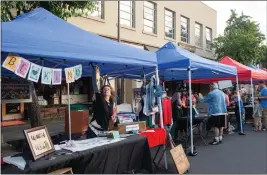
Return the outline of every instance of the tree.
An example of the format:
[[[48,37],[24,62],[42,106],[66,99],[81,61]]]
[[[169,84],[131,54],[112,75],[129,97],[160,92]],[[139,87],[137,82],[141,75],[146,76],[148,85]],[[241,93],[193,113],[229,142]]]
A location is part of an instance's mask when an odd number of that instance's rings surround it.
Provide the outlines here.
[[[96,7],[96,1],[1,1],[1,21],[8,21],[13,19],[17,16],[21,14],[26,13],[36,8],[41,7],[66,20],[68,18],[74,16],[81,16],[86,14],[89,12],[93,11]]]
[[[215,50],[215,53],[219,60],[225,56],[228,56],[246,65],[249,64],[257,64],[261,62],[264,57],[264,54],[266,50],[266,45],[261,44],[265,40],[265,36],[261,32],[258,23],[252,20],[250,16],[247,16],[242,13],[239,17],[235,10],[231,10],[231,15],[226,24],[227,24],[223,36],[221,35],[214,39],[212,46]]]
[[[1,1],[1,21],[9,21],[15,18],[19,15],[33,10],[36,8],[41,7],[51,12],[57,16],[66,20],[68,18],[74,16],[80,16],[85,15],[93,11],[96,7],[96,1]],[[36,127],[42,125],[40,117],[40,107],[38,103],[38,100],[36,92],[34,86],[33,82],[29,82],[32,89],[32,102],[30,105],[29,112],[31,123],[31,127]]]

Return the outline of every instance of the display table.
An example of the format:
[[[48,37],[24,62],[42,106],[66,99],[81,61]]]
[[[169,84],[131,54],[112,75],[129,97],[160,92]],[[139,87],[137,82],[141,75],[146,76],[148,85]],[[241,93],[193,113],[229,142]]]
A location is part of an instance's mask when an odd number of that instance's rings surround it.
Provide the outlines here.
[[[44,174],[66,167],[72,167],[73,173],[78,174],[116,174],[125,173],[132,170],[137,170],[143,169],[152,174],[152,164],[150,152],[148,142],[146,138],[138,135],[134,135],[136,136],[131,136],[124,140],[119,142],[94,148],[80,152],[76,152],[71,154],[67,154],[63,155],[58,152],[70,152],[64,150],[58,151],[46,157],[40,159],[36,161],[32,162],[22,171],[17,168],[13,166],[7,165],[11,167],[10,168],[6,168],[1,172],[5,174],[11,172],[15,173],[13,169],[17,169],[19,174],[24,173],[33,173]],[[49,157],[57,157],[54,159],[49,161]]]

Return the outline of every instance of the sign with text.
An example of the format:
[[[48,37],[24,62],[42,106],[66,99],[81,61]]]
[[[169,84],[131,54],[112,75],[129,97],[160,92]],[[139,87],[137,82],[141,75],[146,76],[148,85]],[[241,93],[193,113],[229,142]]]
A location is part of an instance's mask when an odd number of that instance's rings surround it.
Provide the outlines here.
[[[176,166],[177,170],[179,174],[183,174],[190,168],[190,164],[187,158],[183,148],[181,144],[177,146],[170,150],[171,155]]]
[[[8,55],[4,62],[2,66],[7,69],[13,72],[15,71],[17,66],[20,61],[20,57],[15,55],[9,54],[11,55]]]
[[[52,85],[60,85],[62,80],[62,69],[53,69],[52,72]]]
[[[32,63],[22,58],[20,58],[20,62],[19,62],[15,71],[15,74],[23,78],[26,78],[28,72],[31,64]]]
[[[75,77],[74,72],[74,67],[69,67],[71,68],[65,68],[65,73],[66,81],[67,83],[71,83],[75,81],[75,79],[74,75]]]
[[[33,128],[25,130],[24,129],[24,133],[30,148],[33,156],[34,160],[36,160],[42,157],[55,151],[55,150],[54,146],[52,142],[46,126],[41,126],[39,127]]]
[[[31,66],[29,71],[28,80],[35,81],[33,82],[38,82],[42,69],[42,66],[36,65],[38,64],[31,63]]]

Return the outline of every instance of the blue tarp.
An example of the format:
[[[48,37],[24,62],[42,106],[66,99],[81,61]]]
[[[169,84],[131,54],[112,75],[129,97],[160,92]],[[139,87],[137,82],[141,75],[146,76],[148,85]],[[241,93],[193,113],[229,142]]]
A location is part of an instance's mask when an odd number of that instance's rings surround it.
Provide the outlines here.
[[[28,13],[19,16],[15,19],[9,22],[2,22],[2,63],[8,53],[15,53],[37,64],[42,65],[40,59],[41,58],[45,58],[43,66],[54,68],[52,67],[63,68],[73,66],[82,63],[84,72],[84,75],[90,75],[91,71],[90,63],[96,63],[100,66],[101,74],[106,74],[114,71],[119,73],[128,70],[135,69],[142,67],[152,67],[156,66],[156,54],[152,52],[147,51],[130,46],[102,37],[79,28],[65,21],[42,8],[38,8]],[[2,74],[8,73],[3,67],[2,69]]]
[[[201,57],[182,48],[177,45],[172,43],[173,42],[169,42],[166,44],[156,52],[157,56],[160,79],[169,80],[188,80],[188,73],[187,68],[190,66],[192,70],[192,79],[207,78],[213,78],[231,76],[237,75],[237,71],[235,67],[226,65],[210,60]]]

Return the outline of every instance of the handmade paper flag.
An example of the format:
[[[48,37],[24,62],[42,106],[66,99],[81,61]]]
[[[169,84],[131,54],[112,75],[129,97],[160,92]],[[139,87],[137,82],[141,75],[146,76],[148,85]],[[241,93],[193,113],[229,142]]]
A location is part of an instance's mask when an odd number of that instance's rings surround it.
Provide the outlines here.
[[[65,68],[65,73],[66,81],[67,83],[71,83],[75,81],[74,75],[75,77],[74,72],[74,67],[69,67],[71,68]]]
[[[81,78],[82,74],[82,65],[81,64],[74,67],[75,79],[75,80],[79,80],[77,79]]]
[[[15,74],[23,78],[26,78],[28,72],[31,64],[32,63],[22,58],[20,58],[20,61],[17,66],[15,72]]]
[[[50,85],[52,80],[52,69],[50,68],[43,67],[42,70],[42,74],[41,83],[44,84]]]
[[[35,81],[33,82],[38,82],[41,72],[42,68],[43,67],[36,64],[32,63],[31,64],[29,72],[28,79],[28,80]]]
[[[62,80],[62,69],[53,69],[52,72],[52,85],[60,85]]]
[[[17,66],[20,61],[20,57],[15,55],[9,54],[5,60],[2,66],[7,69],[13,72],[15,71]]]

